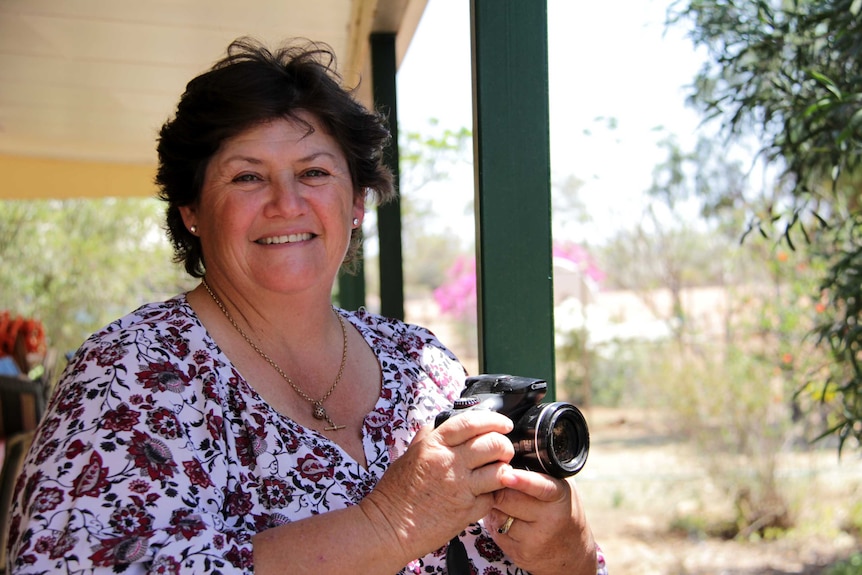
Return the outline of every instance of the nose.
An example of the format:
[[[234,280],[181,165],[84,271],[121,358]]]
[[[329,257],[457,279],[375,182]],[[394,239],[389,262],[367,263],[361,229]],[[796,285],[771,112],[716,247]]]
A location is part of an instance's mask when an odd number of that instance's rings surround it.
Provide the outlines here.
[[[299,184],[291,175],[281,174],[272,179],[270,190],[270,200],[267,207],[274,214],[291,215],[295,215],[304,211],[305,207],[305,200],[301,193]]]

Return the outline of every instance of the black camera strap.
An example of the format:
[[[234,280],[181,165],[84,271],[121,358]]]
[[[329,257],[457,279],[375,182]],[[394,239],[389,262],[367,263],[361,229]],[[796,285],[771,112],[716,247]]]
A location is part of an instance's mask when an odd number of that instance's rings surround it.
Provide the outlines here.
[[[449,575],[471,575],[470,563],[467,554],[466,549],[460,540],[457,535],[449,542],[446,553],[446,561],[447,571]]]

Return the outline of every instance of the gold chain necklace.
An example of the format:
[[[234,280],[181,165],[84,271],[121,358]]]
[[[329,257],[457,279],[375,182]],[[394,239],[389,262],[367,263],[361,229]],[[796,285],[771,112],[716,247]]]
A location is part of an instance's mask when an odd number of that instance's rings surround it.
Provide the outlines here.
[[[323,402],[329,398],[342,378],[346,362],[347,352],[347,335],[344,321],[340,314],[333,308],[333,312],[339,321],[343,338],[343,349],[340,367],[335,380],[328,390],[321,398],[316,400],[296,385],[288,375],[256,344],[249,337],[234,320],[221,301],[211,289],[205,278],[202,278],[202,284],[213,300],[231,324],[249,345],[280,375],[301,398],[312,404],[312,414],[315,419],[326,420],[329,426],[324,429],[328,431],[344,429],[345,425],[339,426],[334,423],[323,406]]]

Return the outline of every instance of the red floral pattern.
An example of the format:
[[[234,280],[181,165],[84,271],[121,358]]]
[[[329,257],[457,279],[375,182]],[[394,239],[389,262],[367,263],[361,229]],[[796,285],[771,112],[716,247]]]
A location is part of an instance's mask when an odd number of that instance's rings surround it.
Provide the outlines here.
[[[393,459],[405,451],[416,431],[452,402],[463,385],[464,369],[429,331],[364,312],[341,312],[360,331],[377,356],[384,375],[378,403],[366,419],[363,434],[367,468],[359,464],[331,441],[270,409],[240,375],[206,332],[182,295],[168,301],[146,305],[93,335],[71,360],[48,409],[16,486],[10,522],[9,562],[14,573],[253,573],[252,535],[264,529],[359,503],[373,488]],[[473,525],[461,535],[476,574],[522,573],[503,556],[481,525]],[[401,573],[446,573],[443,550],[412,561]]]

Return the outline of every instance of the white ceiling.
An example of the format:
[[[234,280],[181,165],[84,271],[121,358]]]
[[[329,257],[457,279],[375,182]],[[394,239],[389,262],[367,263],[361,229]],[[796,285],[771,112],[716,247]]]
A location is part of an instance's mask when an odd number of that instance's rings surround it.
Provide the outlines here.
[[[157,130],[170,115],[187,82],[222,56],[229,41],[244,34],[256,37],[271,45],[294,36],[329,43],[338,55],[339,69],[348,83],[355,83],[361,74],[367,79],[367,35],[372,31],[398,32],[397,43],[400,61],[424,9],[426,0],[0,0],[0,155],[51,158],[103,162],[152,163]]]

